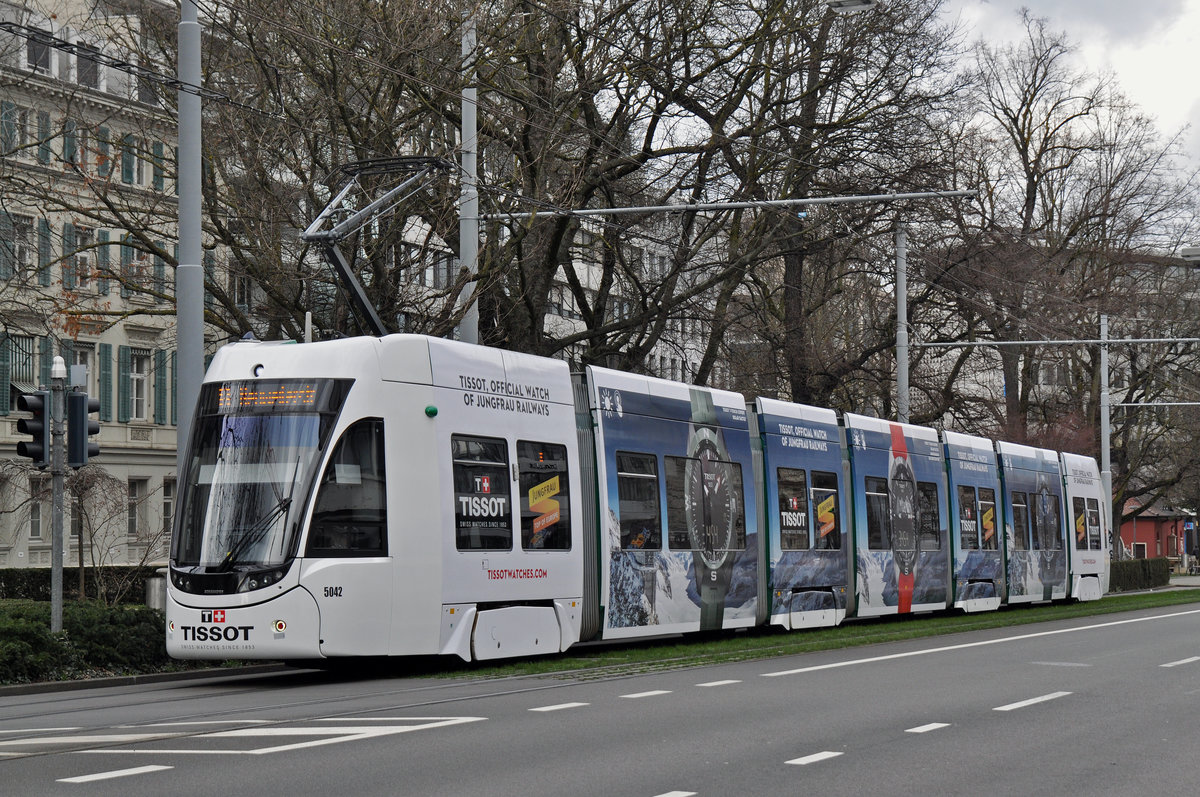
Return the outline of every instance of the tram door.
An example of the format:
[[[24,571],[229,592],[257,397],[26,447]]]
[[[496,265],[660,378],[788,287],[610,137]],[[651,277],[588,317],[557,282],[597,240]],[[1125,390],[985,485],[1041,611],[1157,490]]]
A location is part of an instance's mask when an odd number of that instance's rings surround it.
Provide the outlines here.
[[[391,601],[392,563],[388,550],[384,421],[378,417],[356,421],[344,431],[335,446],[318,483],[304,558],[305,579],[319,606],[321,651],[326,655],[383,655],[388,653]]]

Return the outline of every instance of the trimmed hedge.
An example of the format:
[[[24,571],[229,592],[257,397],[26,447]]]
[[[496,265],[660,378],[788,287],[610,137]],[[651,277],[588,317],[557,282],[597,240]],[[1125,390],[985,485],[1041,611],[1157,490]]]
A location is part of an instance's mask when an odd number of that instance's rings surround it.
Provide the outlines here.
[[[1153,559],[1130,559],[1111,562],[1110,579],[1110,592],[1122,592],[1142,590],[1169,585],[1171,572],[1170,561],[1165,558],[1155,558]]]
[[[109,607],[95,602],[63,603],[63,633],[50,634],[50,603],[29,600],[0,602],[0,683],[17,683],[151,672],[178,667],[167,655],[165,647],[165,617],[162,612],[142,606]]]
[[[101,568],[85,567],[85,599],[95,599],[108,603],[140,604],[145,602],[145,581],[157,574],[158,567],[120,566],[106,566]],[[51,569],[47,567],[30,568],[0,568],[0,599],[50,601]],[[63,594],[66,601],[79,600],[78,587],[78,567],[63,566]]]

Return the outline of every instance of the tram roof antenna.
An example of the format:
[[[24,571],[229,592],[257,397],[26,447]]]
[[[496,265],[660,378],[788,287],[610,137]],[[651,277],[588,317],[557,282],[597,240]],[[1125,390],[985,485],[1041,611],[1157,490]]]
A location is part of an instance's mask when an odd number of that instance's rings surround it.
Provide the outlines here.
[[[408,156],[371,159],[345,164],[332,171],[327,182],[332,186],[344,180],[345,184],[301,235],[302,240],[321,245],[327,261],[345,290],[352,305],[365,322],[368,332],[375,336],[384,336],[389,332],[352,269],[353,252],[349,258],[341,251],[340,244],[380,214],[389,211],[430,184],[437,173],[450,171],[452,163],[444,158]],[[406,179],[361,209],[355,210],[349,203],[350,196],[359,185],[359,177],[366,175],[393,174],[407,175]]]

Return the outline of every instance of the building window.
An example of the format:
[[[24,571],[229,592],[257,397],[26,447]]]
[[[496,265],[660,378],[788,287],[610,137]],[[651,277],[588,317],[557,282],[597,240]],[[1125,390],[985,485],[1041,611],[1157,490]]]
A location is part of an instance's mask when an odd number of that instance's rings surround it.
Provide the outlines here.
[[[12,276],[17,279],[22,279],[32,270],[33,258],[33,219],[27,216],[19,215],[11,216],[13,233],[12,246],[13,257],[12,264]]]
[[[49,530],[44,523],[49,520],[50,512],[43,512],[43,501],[46,497],[47,487],[47,480],[42,477],[30,477],[29,488],[30,503],[29,514],[29,531],[31,540],[42,540],[45,532]]]
[[[147,480],[141,479],[129,479],[128,484],[127,529],[127,534],[130,539],[139,538],[145,527],[143,516],[144,508],[144,502],[147,492]]]
[[[37,388],[37,379],[34,354],[34,340],[33,336],[15,335],[10,335],[9,342],[10,383],[20,392],[34,392]]]
[[[90,286],[94,264],[94,254],[92,249],[95,241],[95,234],[91,229],[75,227],[75,245],[76,251],[73,257],[72,267],[77,289],[84,289]]]
[[[138,421],[145,421],[148,416],[148,376],[150,368],[150,351],[145,349],[132,349],[130,363],[130,380],[131,420]]]
[[[76,82],[81,86],[94,89],[99,87],[99,66],[92,56],[98,54],[97,49],[79,43],[76,59]]]
[[[236,274],[231,277],[231,292],[234,303],[241,311],[248,311],[251,301],[251,281],[249,276],[245,274]]]
[[[47,75],[51,73],[51,58],[50,47],[47,42],[37,40],[29,37],[26,42],[27,68],[34,72]]]
[[[86,372],[85,389],[88,394],[94,396],[99,394],[96,388],[96,377],[94,365],[95,361],[95,350],[93,344],[75,342],[71,350],[69,366],[83,366]]]

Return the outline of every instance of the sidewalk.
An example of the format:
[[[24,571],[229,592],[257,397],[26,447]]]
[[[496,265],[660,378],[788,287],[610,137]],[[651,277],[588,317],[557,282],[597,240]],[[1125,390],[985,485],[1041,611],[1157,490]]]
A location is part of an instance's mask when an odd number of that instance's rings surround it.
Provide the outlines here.
[[[1171,575],[1169,585],[1173,587],[1180,587],[1191,588],[1200,587],[1200,575]]]

